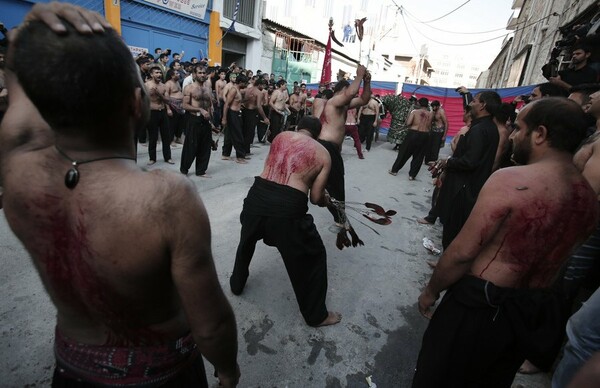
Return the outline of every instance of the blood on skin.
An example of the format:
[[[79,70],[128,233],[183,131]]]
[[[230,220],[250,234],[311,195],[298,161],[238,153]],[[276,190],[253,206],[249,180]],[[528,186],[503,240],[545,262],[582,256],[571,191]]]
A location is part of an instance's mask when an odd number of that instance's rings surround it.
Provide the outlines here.
[[[307,137],[293,139],[284,133],[279,135],[272,144],[265,166],[266,179],[284,185],[288,183],[292,174],[302,174],[314,168],[316,161],[316,153],[312,139]]]
[[[573,242],[581,240],[582,231],[580,226],[585,225],[590,233],[598,213],[589,209],[590,200],[595,201],[591,195],[589,187],[583,184],[574,184],[572,195],[568,204],[536,200],[529,206],[509,215],[507,221],[508,230],[502,240],[495,255],[479,275],[481,277],[500,253],[504,261],[520,280],[520,286],[532,288],[548,286],[572,249]]]
[[[98,275],[89,263],[95,256],[89,245],[85,220],[85,212],[80,208],[78,213],[71,217],[62,209],[61,198],[48,195],[41,199],[32,203],[45,214],[45,222],[39,224],[40,240],[49,243],[41,254],[40,261],[50,286],[63,303],[67,304],[80,313],[99,320],[113,331],[107,337],[107,345],[128,345],[160,340],[161,335],[155,331],[145,329],[130,307],[123,303],[123,297],[115,293],[107,282]],[[55,209],[49,213],[48,209]]]

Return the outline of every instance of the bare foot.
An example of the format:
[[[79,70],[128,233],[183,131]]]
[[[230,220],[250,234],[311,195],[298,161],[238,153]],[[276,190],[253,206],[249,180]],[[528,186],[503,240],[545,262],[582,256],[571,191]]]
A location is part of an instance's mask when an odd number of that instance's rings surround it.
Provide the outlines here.
[[[328,317],[322,322],[318,325],[316,326],[318,327],[332,325],[334,325],[340,322],[342,318],[341,314],[337,312],[333,312],[329,311],[328,313]]]
[[[236,163],[241,164],[247,164],[248,162],[243,158],[236,158]]]
[[[417,222],[421,224],[432,225],[434,224],[430,222],[424,218],[420,218],[416,220],[418,221]]]
[[[437,266],[437,262],[428,260],[427,263],[430,268],[435,269]]]
[[[390,170],[388,172],[390,175],[397,176],[397,172],[394,172]]]
[[[223,156],[222,155],[221,160],[230,160],[232,159],[228,156]]]
[[[542,371],[538,368],[528,360],[525,360],[519,369],[518,372],[522,374],[536,374],[541,372]]]
[[[204,173],[206,174],[200,174],[202,175],[196,174],[196,175],[202,178],[212,178],[212,176],[209,176],[211,175]]]

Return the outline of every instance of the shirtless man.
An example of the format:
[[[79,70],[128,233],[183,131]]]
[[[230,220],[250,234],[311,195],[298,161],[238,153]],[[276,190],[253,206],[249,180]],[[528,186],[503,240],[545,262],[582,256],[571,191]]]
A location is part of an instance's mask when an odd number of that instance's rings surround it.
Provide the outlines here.
[[[330,152],[332,165],[327,184],[328,193],[337,200],[345,202],[344,164],[341,155],[341,148],[345,135],[345,125],[348,109],[357,108],[364,105],[369,101],[371,94],[371,88],[370,84],[371,76],[363,65],[358,65],[356,76],[352,83],[344,80],[338,82],[333,91],[333,97],[326,99],[315,99],[313,106],[313,115],[321,121],[323,127],[318,141]],[[344,221],[335,207],[328,206],[328,210],[333,215],[335,223],[339,226],[343,225]],[[359,91],[361,83],[363,81],[363,91],[360,97],[355,97]]]
[[[248,159],[244,144],[243,127],[241,108],[242,96],[240,91],[246,87],[247,79],[244,75],[238,75],[235,79],[235,86],[231,87],[225,91],[225,97],[224,114],[222,120],[222,124],[225,129],[225,135],[224,144],[222,148],[222,160],[230,160],[232,149],[232,145],[236,152],[236,162],[240,164],[247,164],[246,157]]]
[[[218,78],[215,84],[215,95],[219,109],[215,110],[215,125],[220,128],[221,126],[221,120],[223,112],[224,105],[223,90],[227,83],[225,79],[226,75],[226,68],[220,68],[218,72]]]
[[[300,118],[300,112],[302,109],[302,98],[300,94],[300,88],[296,87],[293,92],[289,99],[289,104],[290,116],[288,117],[288,121],[290,130],[293,130],[297,124],[297,123]]]
[[[149,155],[149,160],[148,165],[152,165],[156,163],[156,150],[159,131],[161,136],[163,157],[165,162],[169,164],[175,164],[171,157],[171,151],[170,147],[171,141],[171,136],[169,128],[168,116],[172,116],[172,110],[168,104],[169,100],[166,87],[162,82],[163,76],[162,70],[157,65],[150,70],[151,79],[145,83],[146,90],[150,99],[150,120],[148,124],[149,143],[148,147]]]
[[[268,137],[268,141],[272,143],[274,138],[281,132],[284,122],[284,115],[287,110],[286,104],[288,100],[288,95],[285,80],[279,80],[276,84],[276,90],[274,90],[269,100],[270,112],[270,134]]]
[[[237,362],[237,331],[233,312],[220,287],[211,253],[209,220],[193,183],[165,170],[147,171],[135,166],[133,132],[148,120],[149,106],[144,87],[129,50],[120,37],[101,16],[65,3],[35,4],[22,28],[12,37],[7,64],[11,100],[0,130],[0,156],[6,218],[11,228],[26,248],[57,311],[55,338],[56,367],[52,386],[108,385],[141,386],[146,384],[208,387],[200,353],[216,367],[222,385],[235,386],[239,377]],[[65,84],[51,75],[63,71],[82,82]],[[57,19],[56,14],[72,18],[76,28]],[[45,20],[60,36],[33,19]],[[132,236],[143,236],[137,244],[131,245]],[[64,61],[64,57],[76,57],[79,61]],[[177,221],[168,223],[165,214]],[[37,61],[40,54],[46,61]]]
[[[183,94],[181,86],[179,82],[180,77],[180,73],[172,68],[167,71],[167,77],[168,81],[165,83],[166,93],[169,98],[169,104],[172,111],[172,114],[169,119],[170,132],[173,137],[172,141],[172,145],[177,144],[182,144],[181,138],[183,131],[184,119],[183,98]]]
[[[434,100],[431,104],[432,112],[432,124],[429,133],[429,139],[426,148],[425,163],[434,162],[438,160],[439,152],[440,148],[444,145],[448,128],[448,123],[445,111],[438,100]]]
[[[206,173],[211,155],[212,135],[212,130],[214,126],[212,122],[213,108],[211,90],[205,86],[206,76],[206,67],[199,64],[194,67],[195,82],[187,87],[184,94],[183,105],[187,115],[187,124],[185,140],[181,158],[180,172],[186,175],[195,159],[195,175],[205,178],[211,177]]]
[[[366,141],[366,150],[370,151],[375,130],[378,126],[379,106],[380,105],[374,97],[371,97],[368,103],[359,108],[357,120],[359,127],[359,134],[361,143]]]
[[[257,79],[255,82],[256,84],[250,88],[246,88],[243,100],[244,107],[243,114],[243,123],[244,127],[243,131],[244,135],[244,144],[246,153],[250,155],[250,147],[254,140],[257,124],[259,120],[259,116],[260,114],[260,119],[267,123],[270,122],[263,111],[264,97],[263,89],[266,82],[261,79]]]
[[[500,169],[489,178],[480,192],[474,208],[459,234],[445,251],[418,302],[420,312],[431,320],[425,333],[412,387],[428,387],[445,386],[449,380],[456,386],[509,387],[520,364],[527,358],[542,368],[551,366],[554,360],[554,350],[560,348],[563,332],[559,296],[549,290],[559,270],[573,249],[591,233],[598,219],[597,195],[572,162],[572,155],[585,133],[585,116],[577,104],[564,98],[552,97],[528,104],[520,113],[511,139],[513,143],[513,158],[520,166]],[[433,316],[430,309],[445,289],[449,289]]]
[[[260,118],[257,124],[257,132],[258,140],[261,144],[266,142],[265,136],[270,124],[269,115],[270,117],[270,109],[269,102],[270,98],[268,81],[264,77],[260,77],[257,81],[257,87],[262,88],[261,90],[262,96],[260,105],[257,102],[257,107],[259,106],[263,109],[259,109]],[[268,73],[264,73],[268,77]]]
[[[335,324],[341,321],[341,314],[328,311],[326,307],[327,279],[326,250],[313,222],[313,217],[307,213],[307,195],[313,204],[324,206],[329,202],[326,197],[325,186],[331,163],[327,150],[316,141],[321,129],[320,121],[313,117],[305,117],[299,123],[297,132],[285,132],[278,135],[271,145],[262,174],[257,177],[244,202],[243,210],[240,217],[242,225],[240,241],[237,251],[234,269],[230,281],[231,290],[236,296],[242,293],[249,275],[249,266],[258,240],[262,239],[267,245],[276,247],[281,254],[293,287],[300,310],[307,324],[315,327]]]
[[[395,176],[408,160],[412,157],[409,173],[409,180],[413,181],[419,172],[425,156],[428,139],[433,116],[432,112],[427,111],[429,103],[427,97],[418,99],[419,108],[412,111],[407,118],[406,125],[409,129],[405,139],[400,146],[396,159],[389,173]]]
[[[305,83],[301,83],[300,86],[300,90],[301,106],[300,115],[299,119],[300,119],[306,115],[306,101],[308,97],[308,95],[307,88]]]

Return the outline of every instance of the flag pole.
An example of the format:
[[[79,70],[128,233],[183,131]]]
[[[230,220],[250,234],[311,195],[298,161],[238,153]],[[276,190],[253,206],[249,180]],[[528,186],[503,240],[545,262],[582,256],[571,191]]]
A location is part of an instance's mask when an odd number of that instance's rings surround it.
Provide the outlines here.
[[[224,38],[230,31],[234,31],[234,26],[236,22],[238,13],[239,11],[240,4],[240,0],[237,0],[236,4],[236,8],[235,8],[231,25],[229,27],[222,36],[216,43],[216,46],[219,46]]]

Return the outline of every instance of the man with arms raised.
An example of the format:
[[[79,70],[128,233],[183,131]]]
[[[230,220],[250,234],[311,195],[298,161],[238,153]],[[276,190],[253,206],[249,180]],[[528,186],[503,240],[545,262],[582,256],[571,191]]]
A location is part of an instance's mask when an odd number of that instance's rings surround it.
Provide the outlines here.
[[[344,165],[341,155],[341,148],[345,135],[345,126],[348,109],[358,108],[368,103],[371,95],[371,89],[370,84],[371,76],[363,65],[358,65],[357,74],[351,85],[347,80],[338,81],[333,91],[334,95],[329,99],[316,99],[313,108],[313,115],[321,121],[323,127],[318,141],[330,152],[332,165],[327,184],[327,190],[332,197],[340,201],[345,201]],[[335,207],[327,206],[334,217],[334,221],[341,227],[344,221]],[[360,97],[355,97],[358,93],[360,85],[364,79],[363,91]]]
[[[500,169],[487,180],[467,221],[458,235],[444,252],[428,284],[419,298],[419,311],[431,320],[425,333],[412,387],[454,386],[459,387],[509,387],[519,366],[526,358],[541,368],[551,366],[556,349],[560,347],[563,330],[558,296],[549,290],[559,270],[573,249],[591,233],[598,219],[597,195],[572,162],[573,153],[585,134],[585,116],[577,104],[564,98],[551,97],[527,105],[519,114],[513,134],[513,159],[519,166]],[[433,316],[430,310],[442,291],[448,289]]]
[[[257,177],[245,200],[241,217],[242,229],[233,272],[230,281],[231,290],[236,295],[241,295],[249,275],[249,267],[258,240],[262,239],[267,245],[276,247],[281,254],[293,287],[302,315],[309,326],[322,326],[336,324],[341,320],[341,314],[328,311],[325,304],[327,289],[327,272],[326,251],[320,236],[315,227],[313,217],[308,213],[307,196],[314,205],[325,206],[328,202],[325,190],[325,186],[331,163],[327,150],[316,141],[322,126],[317,118],[307,116],[300,121],[297,132],[288,131],[280,134],[273,140],[262,174]]]
[[[165,170],[145,171],[135,165],[133,132],[147,121],[149,108],[143,85],[130,53],[120,36],[97,15],[67,4],[36,5],[11,43],[7,65],[11,100],[0,130],[0,156],[6,218],[11,228],[27,249],[57,310],[55,345],[56,367],[53,386],[130,386],[159,385],[208,387],[200,352],[215,366],[222,384],[234,387],[238,381],[236,324],[232,310],[220,287],[212,259],[209,222],[206,211],[191,182]],[[71,16],[78,30],[57,18],[52,12]],[[89,32],[102,23],[107,31],[87,36],[78,35],[77,31]],[[49,23],[60,36],[35,19],[35,15]],[[98,20],[83,28],[81,19]],[[79,83],[63,81],[67,75]],[[131,245],[132,236],[136,236],[138,244]]]

